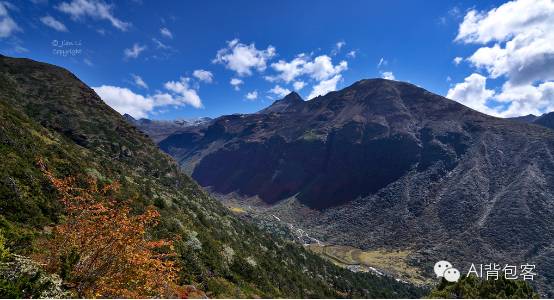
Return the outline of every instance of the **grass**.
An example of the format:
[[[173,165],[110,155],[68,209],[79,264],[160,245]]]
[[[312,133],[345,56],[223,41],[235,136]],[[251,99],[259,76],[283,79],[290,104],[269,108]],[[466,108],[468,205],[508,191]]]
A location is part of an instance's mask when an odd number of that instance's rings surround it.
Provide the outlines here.
[[[234,213],[237,214],[243,214],[247,212],[242,208],[238,207],[237,207],[229,207],[229,210]]]
[[[344,267],[358,265],[364,270],[369,271],[371,267],[405,281],[420,285],[429,284],[431,281],[420,274],[420,270],[417,268],[408,264],[408,258],[411,253],[411,250],[391,250],[381,249],[364,251],[360,249],[348,246],[334,245],[325,245],[311,244],[305,247],[314,252],[340,266]]]

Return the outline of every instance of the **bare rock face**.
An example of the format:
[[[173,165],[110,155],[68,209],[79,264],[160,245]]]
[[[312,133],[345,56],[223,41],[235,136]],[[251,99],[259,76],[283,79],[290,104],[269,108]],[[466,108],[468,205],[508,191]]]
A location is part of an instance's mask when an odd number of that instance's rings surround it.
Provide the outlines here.
[[[299,102],[296,95],[290,95],[256,114],[224,116],[216,119],[207,127],[188,130],[170,136],[158,144],[162,149],[177,158],[181,164],[201,185],[209,187],[217,193],[259,197],[329,242],[365,248],[385,247],[399,249],[416,249],[414,259],[425,265],[440,257],[447,257],[461,268],[471,262],[536,263],[542,277],[537,280],[547,285],[553,279],[554,229],[554,131],[536,125],[491,117],[410,84],[380,79],[361,80],[348,88],[306,101]],[[297,211],[288,211],[281,201],[290,197],[317,213],[306,216]]]

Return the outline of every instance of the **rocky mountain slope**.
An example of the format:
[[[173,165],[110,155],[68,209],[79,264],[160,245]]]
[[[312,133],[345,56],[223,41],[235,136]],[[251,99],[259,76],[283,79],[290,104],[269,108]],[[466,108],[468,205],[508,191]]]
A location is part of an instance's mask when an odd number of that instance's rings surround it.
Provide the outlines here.
[[[246,199],[259,199],[269,206],[267,211],[311,231],[312,235],[326,242],[366,249],[396,249],[410,251],[411,262],[420,266],[431,276],[433,263],[440,258],[447,259],[464,270],[472,263],[526,264],[534,262],[540,275],[535,281],[551,293],[554,285],[554,160],[554,131],[540,126],[491,117],[407,83],[378,79],[360,81],[342,90],[302,102],[293,94],[256,114],[224,116],[216,119],[208,127],[191,129],[171,135],[159,143],[162,149],[176,158],[192,177],[215,193]]]
[[[554,129],[554,112],[550,112],[539,116],[532,115],[532,114],[524,116],[518,117],[509,118],[507,119],[511,120],[524,123],[530,123],[538,125],[552,129]]]
[[[554,129],[554,112],[552,112],[544,114],[533,121],[533,125],[534,124],[540,125],[551,129]]]
[[[532,123],[538,119],[540,117],[532,114],[529,114],[527,115],[515,117],[506,118],[506,119],[519,122],[526,123]]]
[[[36,251],[41,251],[33,245],[36,239],[46,233],[51,226],[64,220],[64,214],[55,190],[39,168],[37,160],[42,160],[56,176],[80,176],[86,174],[106,182],[119,181],[121,192],[133,201],[132,208],[139,211],[148,205],[154,205],[162,215],[161,223],[149,235],[158,238],[174,239],[178,263],[181,267],[178,282],[197,286],[212,297],[418,297],[422,291],[389,278],[349,272],[333,265],[306,251],[296,244],[273,236],[238,218],[204,192],[197,184],[181,171],[178,165],[168,156],[160,151],[153,142],[100,99],[95,92],[68,71],[58,67],[25,59],[17,59],[0,56],[0,182],[0,234],[11,252],[30,257]],[[4,286],[6,278],[0,273],[0,283]]]

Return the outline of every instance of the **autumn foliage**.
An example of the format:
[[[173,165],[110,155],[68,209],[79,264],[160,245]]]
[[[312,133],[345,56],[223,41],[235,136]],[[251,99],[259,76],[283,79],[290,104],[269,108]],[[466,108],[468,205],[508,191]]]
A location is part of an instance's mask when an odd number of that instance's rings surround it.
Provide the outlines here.
[[[55,177],[45,168],[43,163],[39,163],[43,171],[60,195],[60,200],[66,211],[66,219],[53,228],[51,235],[40,242],[40,253],[36,259],[45,264],[47,270],[61,275],[67,285],[76,291],[79,297],[94,298],[110,298],[183,297],[184,289],[176,284],[178,268],[173,260],[175,254],[171,240],[147,240],[147,229],[157,224],[160,214],[155,208],[149,207],[139,214],[133,214],[127,202],[117,201],[113,197],[118,193],[119,185],[114,183],[101,186],[92,178],[77,179],[73,177],[61,179]]]

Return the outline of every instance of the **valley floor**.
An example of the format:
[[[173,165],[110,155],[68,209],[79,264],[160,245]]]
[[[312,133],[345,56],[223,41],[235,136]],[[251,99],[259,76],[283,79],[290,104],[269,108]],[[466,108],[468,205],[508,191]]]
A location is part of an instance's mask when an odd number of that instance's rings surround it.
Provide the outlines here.
[[[215,194],[215,197],[219,199],[235,214],[244,218],[249,218],[259,226],[274,233],[286,234],[288,238],[303,244],[305,248],[339,266],[355,272],[369,272],[377,275],[394,277],[399,281],[411,283],[420,286],[432,286],[435,282],[432,277],[425,276],[422,268],[411,263],[410,259],[411,249],[389,249],[382,247],[375,249],[365,250],[347,245],[340,245],[332,244],[322,239],[315,233],[317,237],[308,229],[295,224],[293,218],[279,213],[278,205],[270,206],[255,198],[243,199],[239,196],[228,195],[224,196]],[[294,198],[287,200],[294,202]],[[307,209],[304,213],[310,213]]]

